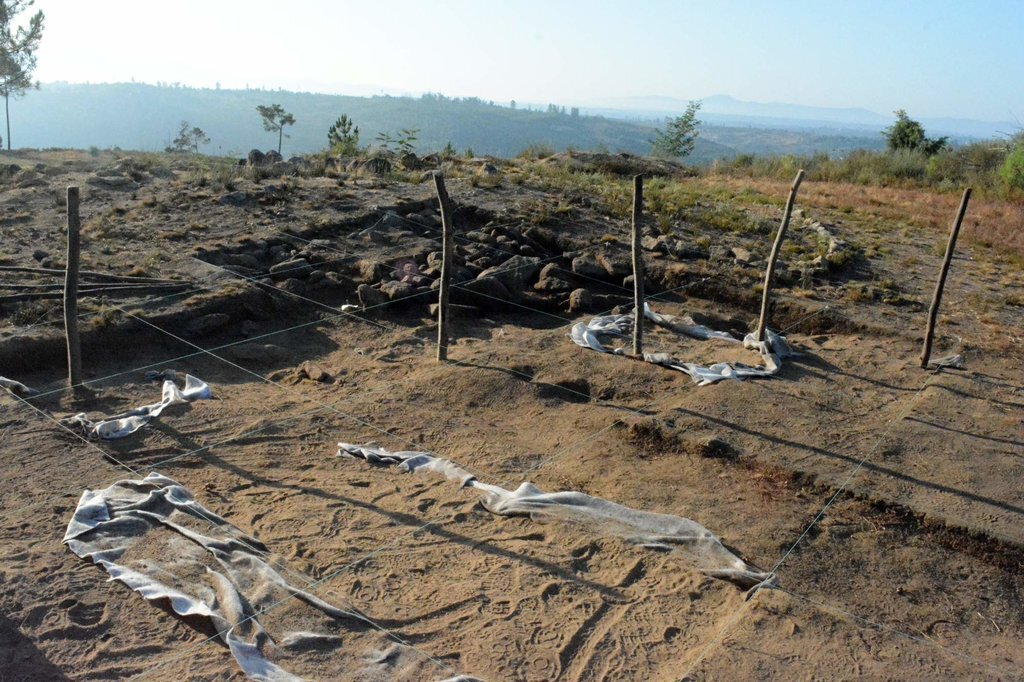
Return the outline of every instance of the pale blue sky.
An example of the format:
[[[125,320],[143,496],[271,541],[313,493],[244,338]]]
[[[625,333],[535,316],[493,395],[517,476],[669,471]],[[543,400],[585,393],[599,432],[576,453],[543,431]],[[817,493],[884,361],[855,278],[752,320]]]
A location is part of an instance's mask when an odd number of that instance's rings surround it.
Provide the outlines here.
[[[155,2],[148,0],[36,0],[48,18],[36,76],[43,81],[167,81],[202,86],[283,88],[361,94],[378,91],[442,92],[451,96],[586,105],[613,97],[659,95],[689,99],[724,93],[745,100],[870,109],[885,114],[899,107],[921,117],[951,116],[993,120],[1024,119],[1024,0],[936,2],[817,1],[733,2],[554,0],[296,0],[285,2],[222,0]]]

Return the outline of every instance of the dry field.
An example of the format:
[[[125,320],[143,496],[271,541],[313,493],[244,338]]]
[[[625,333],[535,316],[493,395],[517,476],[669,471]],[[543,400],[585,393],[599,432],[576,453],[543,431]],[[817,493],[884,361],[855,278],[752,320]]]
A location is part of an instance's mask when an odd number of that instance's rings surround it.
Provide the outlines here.
[[[1020,267],[1021,207],[978,200],[947,284],[935,356],[963,352],[965,368],[925,373],[917,365],[925,312],[956,196],[805,183],[772,321],[802,353],[773,378],[698,387],[681,372],[580,349],[566,338],[572,324],[629,302],[621,268],[629,220],[573,186],[558,190],[558,175],[524,160],[482,177],[472,162],[449,171],[463,275],[449,364],[437,364],[430,284],[401,288],[393,277],[394,264],[409,258],[430,278],[440,235],[431,185],[412,174],[380,179],[357,172],[282,178],[220,177],[168,161],[43,153],[14,158],[0,197],[1,278],[9,292],[47,286],[42,267],[63,267],[63,187],[83,186],[83,270],[183,282],[184,287],[98,294],[82,300],[86,387],[74,397],[61,390],[65,369],[59,300],[5,300],[0,309],[0,374],[41,391],[31,399],[0,392],[0,679],[244,679],[214,630],[145,600],[60,543],[81,492],[156,471],[186,486],[200,503],[259,540],[314,594],[335,605],[358,610],[381,627],[348,632],[342,646],[348,656],[402,641],[433,680],[464,674],[488,680],[1024,679],[1024,349],[1024,275]],[[660,231],[681,246],[647,253],[653,307],[740,333],[756,318],[761,270],[771,239],[759,221],[778,221],[785,184],[703,178],[674,180],[700,199],[687,212],[659,217]],[[748,562],[777,574],[779,587],[753,593],[696,571],[683,552],[655,552],[592,529],[495,516],[481,508],[472,492],[433,477],[406,476],[335,456],[337,441],[434,452],[505,488],[529,480],[545,491],[578,490],[637,509],[684,516],[705,525]],[[159,388],[144,373],[167,369],[209,381],[215,399],[177,406],[125,440],[95,441],[57,423],[72,414],[109,415],[155,400]],[[651,327],[647,347],[700,363],[747,357]],[[816,222],[847,244],[848,254],[817,270],[798,264],[821,248]],[[502,279],[501,289],[469,281],[515,254],[541,260]],[[751,229],[725,229],[715,212],[748,217]],[[570,290],[589,291],[590,306],[569,308]],[[597,268],[572,267],[593,253]]]

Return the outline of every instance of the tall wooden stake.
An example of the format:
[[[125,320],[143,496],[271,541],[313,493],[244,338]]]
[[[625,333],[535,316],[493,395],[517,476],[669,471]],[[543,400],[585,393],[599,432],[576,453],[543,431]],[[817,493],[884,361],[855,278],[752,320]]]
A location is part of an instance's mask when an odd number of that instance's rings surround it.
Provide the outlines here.
[[[438,320],[438,337],[437,360],[441,362],[446,361],[449,341],[449,300],[451,280],[451,275],[454,265],[454,226],[449,197],[446,190],[442,172],[438,172],[433,175],[436,192],[440,203],[443,234],[442,266],[439,293]]]
[[[757,330],[757,341],[762,342],[766,339],[767,319],[770,301],[770,294],[776,262],[789,224],[798,189],[804,178],[805,173],[802,168],[797,174],[792,184],[785,208],[783,219],[772,248],[766,269],[760,315]]]
[[[66,195],[67,211],[67,262],[65,274],[64,299],[64,314],[68,356],[69,384],[72,392],[81,384],[82,376],[80,342],[78,326],[78,280],[80,265],[80,237],[79,190],[78,186],[68,186]]]
[[[642,344],[644,313],[644,282],[645,278],[641,247],[641,225],[643,202],[643,175],[636,175],[633,179],[633,185],[634,191],[632,217],[632,261],[634,281],[634,316],[633,355],[642,356]]]
[[[938,312],[945,282],[947,277],[961,225],[965,215],[972,192],[972,188],[966,188],[963,193],[962,198],[955,221],[952,226],[939,276],[931,304],[920,364],[921,368],[927,368],[930,358]]]

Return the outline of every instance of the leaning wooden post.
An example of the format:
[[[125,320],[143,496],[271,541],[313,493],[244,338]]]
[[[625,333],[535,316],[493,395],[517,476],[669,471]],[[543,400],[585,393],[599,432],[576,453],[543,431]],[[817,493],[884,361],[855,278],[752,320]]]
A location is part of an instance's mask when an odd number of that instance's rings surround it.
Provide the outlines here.
[[[67,259],[64,290],[64,314],[68,356],[69,384],[73,393],[81,383],[82,378],[80,342],[78,326],[78,280],[80,265],[80,237],[79,190],[78,186],[68,186],[66,195],[67,215]]]
[[[633,187],[634,191],[632,217],[632,260],[634,283],[634,316],[633,355],[642,356],[642,343],[644,312],[644,283],[645,277],[642,257],[641,242],[641,227],[643,196],[643,175],[636,175],[633,179]]]
[[[446,190],[442,172],[436,172],[433,176],[436,191],[440,205],[443,235],[442,262],[439,292],[438,319],[438,337],[437,360],[441,362],[446,360],[449,341],[449,300],[451,280],[451,275],[454,265],[454,226],[449,197]]]
[[[940,304],[944,286],[947,277],[959,232],[963,220],[967,209],[972,190],[971,188],[966,188],[963,193],[962,198],[955,221],[952,226],[939,276],[933,296],[930,308],[926,332],[921,357],[921,368],[926,369],[929,363],[938,311]]]
[[[761,308],[757,331],[757,339],[760,343],[765,341],[767,329],[767,321],[770,299],[770,294],[776,262],[787,230],[798,190],[804,178],[805,173],[802,168],[797,174],[793,182],[786,204],[782,221],[771,251],[766,268]]]

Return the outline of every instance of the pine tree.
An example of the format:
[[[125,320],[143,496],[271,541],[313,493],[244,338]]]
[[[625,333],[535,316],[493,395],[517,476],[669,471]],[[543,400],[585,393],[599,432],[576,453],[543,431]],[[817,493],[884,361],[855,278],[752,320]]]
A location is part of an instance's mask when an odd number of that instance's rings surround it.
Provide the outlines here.
[[[15,18],[34,4],[34,0],[0,0],[0,95],[4,97],[5,106],[7,141],[7,149],[11,149],[9,101],[22,95],[28,90],[38,88],[38,82],[32,81],[32,74],[36,65],[35,53],[41,40],[45,14],[40,10],[30,17],[27,24],[15,27]]]

